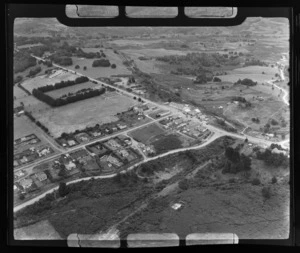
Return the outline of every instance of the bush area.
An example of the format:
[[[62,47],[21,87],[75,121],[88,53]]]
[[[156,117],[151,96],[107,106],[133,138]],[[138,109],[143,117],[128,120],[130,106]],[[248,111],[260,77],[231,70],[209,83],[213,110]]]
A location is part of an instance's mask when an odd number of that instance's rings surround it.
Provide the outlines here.
[[[247,171],[251,170],[251,159],[243,154],[240,154],[238,150],[231,147],[227,147],[225,151],[225,155],[226,159],[222,173],[231,173],[235,174],[242,171]]]
[[[169,134],[171,135],[163,136],[151,144],[154,146],[154,147],[156,151],[156,154],[161,154],[170,151],[170,150],[182,148],[182,144],[180,140],[177,135]]]
[[[41,72],[41,67],[39,66],[35,68],[30,70],[27,76],[28,77],[32,77]]]
[[[282,153],[272,153],[270,149],[266,149],[264,152],[258,151],[257,150],[256,155],[257,159],[262,160],[263,160],[265,164],[277,167],[282,166],[286,167],[289,166],[289,158],[285,155]]]
[[[172,65],[176,64],[180,64],[184,65],[187,63],[196,66],[210,67],[215,66],[222,64],[227,65],[238,65],[240,62],[238,58],[238,56],[230,58],[227,58],[221,55],[216,53],[212,54],[200,53],[189,53],[186,55],[173,55],[157,57],[156,58],[157,61],[161,61],[166,62]]]
[[[29,68],[37,65],[37,63],[36,59],[29,54],[29,53],[21,51],[14,53],[14,73],[17,73],[22,72]]]
[[[233,84],[237,85],[235,84],[240,84],[248,86],[253,86],[257,85],[257,82],[254,82],[253,80],[246,78],[242,80],[240,79],[236,82]]]
[[[244,67],[251,66],[268,66],[268,64],[264,62],[257,59],[251,58],[253,59],[246,59],[245,64],[244,62]]]

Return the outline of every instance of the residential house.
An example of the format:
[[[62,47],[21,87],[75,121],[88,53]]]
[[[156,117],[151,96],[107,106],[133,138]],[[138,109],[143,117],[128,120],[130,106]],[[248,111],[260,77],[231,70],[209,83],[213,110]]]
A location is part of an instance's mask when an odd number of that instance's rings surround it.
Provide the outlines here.
[[[40,181],[42,182],[43,181],[47,180],[47,176],[44,172],[40,172],[35,174],[36,176],[39,180]]]
[[[32,186],[33,180],[29,178],[25,178],[27,179],[23,179],[19,181],[19,183],[23,188],[24,189],[30,188]]]
[[[67,142],[69,146],[73,146],[76,145],[75,141],[73,140],[68,140]]]
[[[75,169],[76,167],[75,163],[74,163],[70,161],[68,164],[65,164],[66,169],[69,170]]]
[[[113,164],[114,164],[119,167],[120,166],[123,164],[116,158],[110,155],[109,157],[108,155],[107,161]]]

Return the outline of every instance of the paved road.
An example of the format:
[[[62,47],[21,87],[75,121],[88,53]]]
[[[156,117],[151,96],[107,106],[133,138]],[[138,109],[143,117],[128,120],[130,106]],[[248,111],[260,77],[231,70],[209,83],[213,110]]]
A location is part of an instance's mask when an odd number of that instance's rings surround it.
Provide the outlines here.
[[[251,142],[266,147],[275,142],[273,142],[266,140],[246,135],[242,135],[235,133],[228,132],[222,129],[217,128],[211,125],[207,125],[207,127],[210,131],[214,133],[210,139],[204,143],[197,146],[172,150],[168,152],[158,156],[146,159],[128,168],[126,171],[128,171],[143,163],[153,160],[172,154],[183,151],[196,149],[201,148],[207,145],[216,139],[220,137],[225,135],[234,137],[240,139],[247,139]],[[32,204],[37,201],[43,197],[48,193],[52,192],[59,187],[58,186],[18,206],[14,207],[14,212],[15,212],[27,206]],[[122,93],[132,97],[136,96],[136,95],[118,88],[109,84],[103,82],[93,78],[89,78],[89,79],[98,83],[115,89]],[[98,179],[111,178],[117,175],[116,173],[110,175],[91,177],[83,178],[68,182],[67,184],[78,182],[84,180],[88,180],[92,178]],[[156,105],[156,106],[170,111],[170,107],[159,104],[144,98],[142,99],[148,103]],[[160,120],[164,118],[164,117],[157,119],[140,126],[126,130],[125,133],[131,131]],[[95,140],[89,143],[88,144],[111,138],[118,135],[123,132],[118,132],[116,134],[104,137],[105,138]],[[80,148],[87,145],[86,143],[64,152],[67,153]],[[52,64],[55,66],[63,69],[70,72],[74,73],[76,72],[63,67],[56,64]],[[40,163],[46,160],[53,160],[53,156],[39,162]],[[39,60],[45,60],[39,57],[32,56]],[[76,74],[80,76],[85,76],[77,72]],[[183,113],[176,109],[179,115]],[[287,140],[276,143],[284,143],[288,141]],[[125,174],[125,171],[121,172]]]
[[[132,128],[117,132],[117,133],[98,138],[89,142],[84,143],[76,146],[72,148],[69,148],[58,154],[56,154],[49,156],[46,158],[42,160],[39,160],[35,162],[19,168],[14,170],[14,172],[21,170],[29,169],[30,167],[34,167],[38,165],[54,159],[57,158],[59,158],[61,155],[69,153],[80,149],[86,147],[84,146],[89,145],[97,142],[106,140],[117,136],[121,134],[126,134],[131,131],[136,130],[159,121],[165,118],[169,117],[169,115],[162,117],[151,121],[146,123]]]

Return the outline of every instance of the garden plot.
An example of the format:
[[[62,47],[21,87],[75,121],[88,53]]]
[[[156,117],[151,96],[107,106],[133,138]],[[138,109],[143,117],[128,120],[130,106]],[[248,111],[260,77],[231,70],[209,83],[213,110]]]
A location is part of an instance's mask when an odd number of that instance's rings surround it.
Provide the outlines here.
[[[43,113],[36,111],[33,114],[41,123],[48,127],[49,131],[52,133],[55,138],[59,137],[63,132],[73,132],[78,129],[78,130],[83,129],[87,126],[93,126],[96,124],[102,124],[116,121],[119,119],[115,115],[118,113],[125,111],[136,103],[133,99],[131,99],[125,96],[120,95],[118,96],[114,96],[107,99],[101,96],[99,96],[84,100],[80,101],[56,108],[49,110],[43,111]]]

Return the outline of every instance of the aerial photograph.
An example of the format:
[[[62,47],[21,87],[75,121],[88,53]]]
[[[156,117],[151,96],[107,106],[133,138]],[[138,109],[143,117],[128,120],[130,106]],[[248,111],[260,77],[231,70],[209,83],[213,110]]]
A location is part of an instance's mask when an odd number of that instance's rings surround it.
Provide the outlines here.
[[[196,27],[69,27],[60,23],[56,18],[18,18],[14,20],[13,69],[14,80],[13,89],[13,162],[14,180],[13,191],[14,239],[19,240],[66,240],[72,236],[104,234],[109,238],[124,238],[135,233],[174,233],[183,239],[194,233],[233,233],[240,239],[288,239],[290,229],[290,119],[289,80],[289,20],[285,18],[249,17],[238,26]]]

